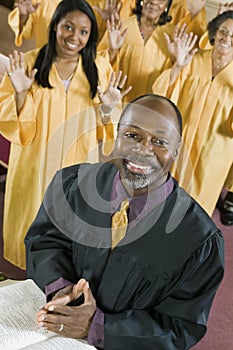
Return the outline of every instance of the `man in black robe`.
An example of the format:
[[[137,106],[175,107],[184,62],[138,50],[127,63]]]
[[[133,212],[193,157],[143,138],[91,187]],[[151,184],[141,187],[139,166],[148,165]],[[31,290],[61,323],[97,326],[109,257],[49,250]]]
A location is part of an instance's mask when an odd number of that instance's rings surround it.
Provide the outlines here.
[[[223,276],[224,266],[223,238],[221,233],[207,214],[177,183],[170,175],[169,171],[177,155],[181,137],[182,124],[180,113],[171,101],[158,95],[146,95],[138,98],[127,105],[120,119],[114,153],[114,161],[104,163],[75,165],[57,172],[47,191],[39,212],[25,239],[27,254],[27,277],[33,279],[48,296],[48,302],[38,314],[37,319],[40,326],[68,337],[79,338],[87,337],[88,343],[106,350],[162,350],[189,349],[205,335],[207,321],[212,301]],[[112,248],[111,221],[113,213],[119,209],[121,202],[128,197],[129,203],[127,233],[116,246]]]

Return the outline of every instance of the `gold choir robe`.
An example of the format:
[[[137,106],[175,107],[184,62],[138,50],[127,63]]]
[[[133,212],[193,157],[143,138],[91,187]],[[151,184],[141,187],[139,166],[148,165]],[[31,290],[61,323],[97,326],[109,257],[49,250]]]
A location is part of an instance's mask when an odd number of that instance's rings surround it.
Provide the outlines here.
[[[122,6],[120,12],[120,17],[123,18],[121,19],[130,17],[132,15],[132,11],[135,7],[135,0],[121,0],[122,4]],[[98,26],[99,34],[99,40],[101,40],[106,30],[106,22],[96,10],[94,8],[94,12],[96,16]],[[106,0],[88,0],[89,4],[93,7],[93,6],[97,6],[101,9],[103,10],[104,9],[106,4]]]
[[[192,18],[189,11],[187,7],[187,0],[173,0],[172,6],[171,7],[169,13],[172,17],[172,23],[176,24],[180,22],[181,24],[186,23],[188,28],[188,32],[193,32],[198,35],[198,38],[200,38],[206,30],[207,25],[206,18],[206,11],[204,7],[197,15]]]
[[[55,10],[57,6],[61,0],[41,0],[39,8],[33,13],[29,17],[21,32],[19,28],[19,11],[17,7],[9,13],[8,19],[8,23],[11,28],[15,34],[15,46],[21,46],[24,39],[35,39],[36,43],[36,47],[39,48],[43,46],[47,43],[48,39],[48,30],[51,19]],[[35,4],[39,1],[36,0],[32,0],[32,3]]]
[[[207,212],[210,216],[212,214],[222,189],[225,184],[230,191],[233,191],[233,179],[232,175],[233,149],[233,83],[232,79],[233,71],[233,62],[227,66],[212,80],[212,50],[200,51],[195,55],[191,63],[183,69],[173,86],[169,89],[170,69],[163,73],[155,82],[153,88],[153,92],[169,96],[178,106],[181,112],[183,119],[183,145],[177,163],[177,169],[174,169],[179,185],[192,195]]]
[[[99,100],[97,96],[93,101],[90,96],[90,87],[82,68],[82,61],[80,57],[74,76],[70,83],[67,93],[53,63],[49,76],[49,79],[52,89],[40,87],[34,82],[27,94],[25,103],[19,115],[17,114],[13,88],[7,75],[3,79],[0,89],[0,133],[12,142],[7,179],[4,214],[4,254],[5,258],[20,267],[25,269],[25,260],[24,237],[38,210],[44,193],[48,184],[57,170],[65,166],[81,162],[99,162],[99,151],[98,140],[102,138],[106,141],[114,137],[114,126],[111,121],[103,126],[98,110]],[[99,80],[101,87],[105,90],[109,82],[112,69],[108,61],[99,55],[96,60],[99,74]],[[33,50],[25,55],[25,65],[31,70],[35,60],[38,50]]]
[[[29,17],[20,34],[19,29],[19,12],[18,7],[11,11],[8,17],[8,23],[11,28],[15,34],[15,44],[21,47],[23,39],[35,39],[37,48],[41,47],[47,43],[48,39],[48,30],[51,19],[55,10],[57,6],[61,0],[41,0],[39,8],[32,14]],[[121,18],[126,18],[131,15],[134,6],[135,0],[124,0],[120,13]],[[102,18],[98,12],[94,10],[96,16],[99,33],[99,40],[101,39],[106,29],[106,22]],[[88,0],[87,2],[93,7],[94,5],[100,7],[98,8],[104,9],[106,0]],[[31,0],[35,5],[38,1],[36,0]]]
[[[112,63],[114,70],[118,71],[122,70],[123,74],[127,74],[127,86],[132,85],[132,89],[123,99],[126,103],[143,94],[150,93],[152,92],[152,84],[162,71],[170,67],[172,63],[168,53],[167,46],[164,36],[165,31],[171,36],[175,28],[171,23],[156,27],[147,41],[145,42],[141,35],[136,16],[134,15],[122,21],[123,23],[123,31],[126,27],[128,30],[126,38],[122,46],[119,50],[115,59]],[[108,51],[109,44],[107,31],[102,40],[98,46],[98,50],[103,54]]]

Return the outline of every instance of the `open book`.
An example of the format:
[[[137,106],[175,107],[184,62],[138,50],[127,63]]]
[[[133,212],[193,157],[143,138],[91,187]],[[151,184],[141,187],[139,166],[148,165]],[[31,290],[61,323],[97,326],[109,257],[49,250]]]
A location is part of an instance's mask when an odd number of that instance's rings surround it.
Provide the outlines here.
[[[64,350],[62,349],[71,350],[91,350],[95,349],[94,347],[89,345],[84,341],[63,337],[51,332],[46,333],[43,329],[39,328],[36,322],[36,313],[45,303],[46,299],[44,294],[33,281],[28,279],[29,280],[19,282],[1,287],[5,282],[0,283],[0,350],[16,350],[20,349],[35,350]]]

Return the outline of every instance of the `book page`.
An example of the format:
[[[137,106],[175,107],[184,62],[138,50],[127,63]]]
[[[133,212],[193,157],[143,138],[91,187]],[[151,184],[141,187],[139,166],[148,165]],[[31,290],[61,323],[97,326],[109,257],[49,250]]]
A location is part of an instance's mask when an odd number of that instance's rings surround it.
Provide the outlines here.
[[[32,345],[22,349],[25,350],[65,350],[90,350],[97,349],[94,347],[89,345],[85,342],[81,340],[79,340],[68,338],[57,336],[56,336],[38,344]]]
[[[45,304],[45,296],[32,280],[28,280],[24,281],[21,281],[15,284],[0,288],[0,350],[17,350],[29,345],[36,343],[55,335],[55,333],[49,332],[45,333],[45,331],[38,327],[36,321],[36,314],[41,307]]]
[[[1,281],[0,284],[0,288],[3,287],[14,284],[19,282],[21,281],[8,279],[7,280]]]
[[[78,340],[64,337],[52,332],[46,332],[37,326],[36,319],[36,314],[41,307],[45,304],[46,298],[44,294],[32,280],[28,280],[24,281],[20,281],[0,288],[0,350],[17,350],[21,349],[34,350],[71,350],[75,349],[80,350],[91,350],[96,348],[89,345],[83,340]]]

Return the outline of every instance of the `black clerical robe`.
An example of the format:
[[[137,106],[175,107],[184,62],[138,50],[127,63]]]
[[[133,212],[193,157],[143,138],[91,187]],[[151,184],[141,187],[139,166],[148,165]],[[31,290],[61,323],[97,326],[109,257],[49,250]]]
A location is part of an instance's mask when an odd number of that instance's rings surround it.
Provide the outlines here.
[[[88,280],[99,309],[105,313],[104,336],[104,350],[162,350],[189,349],[204,336],[209,312],[214,296],[223,276],[223,236],[209,217],[195,201],[175,183],[174,190],[164,203],[150,211],[125,237],[115,249],[111,250],[111,216],[110,203],[112,184],[117,170],[113,164],[83,164],[66,168],[56,174],[47,191],[41,208],[25,239],[27,254],[27,276],[32,279],[42,288],[61,277],[75,284],[82,277]]]

